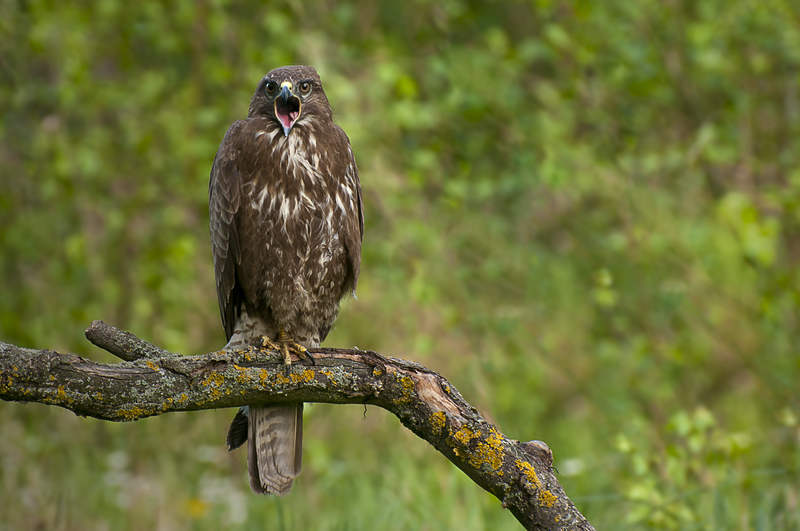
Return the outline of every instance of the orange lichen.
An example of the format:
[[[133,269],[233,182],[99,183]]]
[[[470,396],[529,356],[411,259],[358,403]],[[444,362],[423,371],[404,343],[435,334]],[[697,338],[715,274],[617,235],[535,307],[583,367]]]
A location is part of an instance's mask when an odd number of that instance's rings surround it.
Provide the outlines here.
[[[149,360],[146,360],[145,363],[148,367],[155,371],[159,371],[160,370],[160,366],[159,366],[155,363]]]

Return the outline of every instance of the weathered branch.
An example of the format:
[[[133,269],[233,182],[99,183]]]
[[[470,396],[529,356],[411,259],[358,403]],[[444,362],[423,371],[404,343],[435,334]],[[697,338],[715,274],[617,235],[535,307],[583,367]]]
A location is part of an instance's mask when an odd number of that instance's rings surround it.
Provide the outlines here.
[[[163,357],[171,355],[171,353],[140,339],[133,334],[106,324],[102,321],[96,320],[85,331],[85,336],[94,345],[126,361],[134,361],[138,359]]]
[[[317,364],[298,360],[287,377],[276,353],[254,349],[189,356],[172,354],[97,320],[85,333],[92,342],[127,361],[116,364],[104,364],[49,350],[31,350],[0,342],[0,398],[7,401],[29,401],[61,406],[79,415],[114,421],[130,421],[169,412],[222,408],[254,403],[291,401],[372,404],[388,410],[417,435],[426,440],[483,488],[498,497],[526,528],[540,530],[593,530],[564,492],[552,471],[552,454],[546,444],[539,441],[524,443],[508,438],[480,416],[442,376],[420,365],[368,351],[325,348],[311,350]]]

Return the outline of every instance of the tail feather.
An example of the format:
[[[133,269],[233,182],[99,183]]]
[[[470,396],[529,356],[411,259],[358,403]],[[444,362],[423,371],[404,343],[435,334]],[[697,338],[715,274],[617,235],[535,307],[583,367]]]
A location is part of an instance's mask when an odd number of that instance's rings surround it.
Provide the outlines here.
[[[249,406],[248,468],[251,488],[256,493],[265,494],[284,495],[291,489],[294,478],[300,474],[302,466],[302,437],[303,433],[302,420],[303,403],[291,403],[262,406]]]
[[[237,448],[247,442],[248,452],[248,469],[251,487],[254,492],[264,494],[284,495],[291,489],[294,478],[299,475],[302,467],[303,411],[303,403],[288,403],[257,406],[250,405],[240,409],[231,423],[226,440],[229,451]],[[276,338],[279,332],[258,318],[249,316],[243,305],[232,335],[223,350],[231,351],[246,345],[260,345],[262,337]],[[309,339],[299,341],[305,348],[315,348],[319,346],[319,338],[313,334],[309,334]]]
[[[242,446],[248,439],[248,413],[249,409],[248,406],[242,406],[239,410],[232,421],[229,428],[226,439],[226,445],[229,452]]]

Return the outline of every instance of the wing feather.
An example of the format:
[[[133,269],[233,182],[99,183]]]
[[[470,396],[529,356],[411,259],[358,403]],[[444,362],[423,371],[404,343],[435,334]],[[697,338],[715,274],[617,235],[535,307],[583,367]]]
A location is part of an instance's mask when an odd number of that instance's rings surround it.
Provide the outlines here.
[[[238,151],[235,146],[235,140],[244,123],[240,120],[230,127],[222,141],[213,164],[209,184],[209,209],[211,240],[217,293],[221,316],[227,339],[231,338],[244,296],[237,275],[237,267],[241,260],[241,252],[236,220],[239,211],[241,196],[241,178],[237,161]]]
[[[334,135],[340,143],[346,147],[346,153],[343,166],[344,172],[342,185],[351,189],[356,199],[356,211],[351,216],[345,226],[344,240],[347,251],[348,260],[353,279],[351,292],[355,293],[360,270],[361,252],[361,247],[364,229],[364,219],[361,186],[355,159],[348,137],[341,127],[334,125]]]

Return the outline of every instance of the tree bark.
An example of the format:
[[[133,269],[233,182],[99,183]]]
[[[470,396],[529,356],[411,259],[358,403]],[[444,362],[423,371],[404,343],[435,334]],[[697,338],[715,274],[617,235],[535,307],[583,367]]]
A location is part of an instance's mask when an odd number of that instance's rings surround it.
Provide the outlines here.
[[[56,351],[27,349],[0,342],[0,398],[7,401],[38,402],[67,408],[78,415],[113,421],[132,421],[169,412],[223,408],[268,402],[310,402],[371,404],[384,408],[398,417],[402,424],[434,447],[484,489],[494,494],[525,528],[536,530],[594,530],[566,495],[553,472],[551,450],[541,441],[522,442],[510,439],[479,415],[442,376],[416,363],[380,355],[372,351],[323,348],[311,350],[315,363],[303,359],[293,363],[287,376],[277,353],[251,348],[233,352],[217,352],[195,356],[171,354],[132,335],[96,320],[85,333],[90,341],[126,361],[116,364],[104,364]]]

